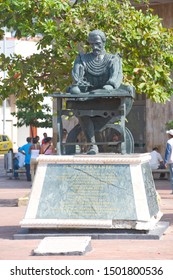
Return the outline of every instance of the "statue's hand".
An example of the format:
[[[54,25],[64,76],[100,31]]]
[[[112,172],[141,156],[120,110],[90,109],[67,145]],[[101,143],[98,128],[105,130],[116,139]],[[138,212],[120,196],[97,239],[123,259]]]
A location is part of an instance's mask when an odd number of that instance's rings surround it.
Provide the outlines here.
[[[105,89],[108,90],[113,90],[113,86],[109,85],[106,85],[102,87]]]

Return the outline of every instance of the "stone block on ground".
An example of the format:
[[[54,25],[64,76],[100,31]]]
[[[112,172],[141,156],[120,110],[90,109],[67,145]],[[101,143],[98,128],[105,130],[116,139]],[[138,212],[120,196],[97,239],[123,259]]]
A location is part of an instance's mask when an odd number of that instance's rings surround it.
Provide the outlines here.
[[[29,194],[28,194],[24,196],[19,198],[18,201],[18,207],[23,206],[27,206],[29,199]]]
[[[38,246],[33,252],[34,255],[82,255],[91,250],[91,237],[87,236],[84,237],[80,236],[76,236],[72,237],[46,237],[42,240]]]

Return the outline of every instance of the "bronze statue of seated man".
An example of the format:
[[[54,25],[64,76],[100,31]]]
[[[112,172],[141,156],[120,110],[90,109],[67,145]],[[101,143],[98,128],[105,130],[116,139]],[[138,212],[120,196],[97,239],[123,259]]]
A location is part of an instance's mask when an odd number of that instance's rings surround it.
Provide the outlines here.
[[[95,91],[101,90],[101,92],[108,92],[119,88],[121,84],[123,79],[122,68],[122,61],[121,57],[118,53],[112,54],[106,53],[105,48],[106,39],[105,34],[99,30],[95,30],[90,32],[88,37],[88,41],[92,49],[92,53],[80,54],[78,55],[74,63],[74,66],[72,71],[72,75],[74,83],[69,90],[71,94],[78,94],[86,92]],[[94,129],[95,125],[95,122],[99,122],[104,126],[108,119],[100,117],[81,116],[77,118],[79,118],[79,122],[83,131],[84,131],[87,141],[91,144],[87,154],[95,154],[98,152],[98,148],[95,144],[95,133]]]

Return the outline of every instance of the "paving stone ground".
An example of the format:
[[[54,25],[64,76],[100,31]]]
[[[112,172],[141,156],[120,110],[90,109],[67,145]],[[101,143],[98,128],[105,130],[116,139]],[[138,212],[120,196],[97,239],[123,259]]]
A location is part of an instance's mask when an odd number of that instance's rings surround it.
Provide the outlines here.
[[[26,181],[25,176],[21,176],[20,180],[9,179],[9,178],[5,173],[3,166],[3,157],[0,155],[0,232],[0,260],[173,260],[173,196],[170,189],[170,182],[167,180],[155,180],[156,188],[160,196],[160,207],[163,214],[161,221],[166,221],[170,224],[167,230],[165,231],[160,240],[91,240],[91,244],[92,250],[83,255],[79,256],[37,256],[32,254],[32,251],[37,248],[41,240],[34,239],[32,240],[14,240],[13,237],[20,229],[20,222],[23,218],[26,210],[26,206],[17,206],[15,202],[20,198],[29,194],[31,190],[31,183]]]

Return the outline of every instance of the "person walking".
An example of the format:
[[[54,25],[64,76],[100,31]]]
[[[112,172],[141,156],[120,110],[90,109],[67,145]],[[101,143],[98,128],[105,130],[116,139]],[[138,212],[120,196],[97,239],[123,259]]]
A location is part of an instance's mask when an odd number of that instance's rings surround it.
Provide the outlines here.
[[[21,147],[19,148],[19,152],[20,152],[25,155],[25,165],[26,173],[27,181],[31,181],[30,167],[30,163],[31,155],[30,148],[32,145],[31,141],[32,139],[31,137],[27,137],[26,140],[27,143]]]
[[[165,153],[164,162],[166,169],[169,165],[170,177],[171,187],[172,191],[171,194],[173,194],[173,129],[171,129],[165,132],[168,134],[168,140],[166,144],[166,148]]]

